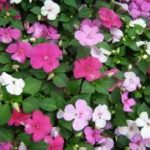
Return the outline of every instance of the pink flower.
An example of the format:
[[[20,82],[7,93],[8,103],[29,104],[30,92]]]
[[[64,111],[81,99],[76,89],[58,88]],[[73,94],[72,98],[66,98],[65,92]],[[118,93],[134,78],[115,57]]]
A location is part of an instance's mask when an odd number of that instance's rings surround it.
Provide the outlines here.
[[[93,129],[90,127],[86,127],[84,130],[85,135],[86,139],[89,144],[94,145],[102,139],[101,134],[100,136],[101,132],[101,131],[97,129]]]
[[[7,44],[12,42],[14,40],[12,39],[17,40],[21,37],[21,31],[17,29],[14,29],[9,27],[7,28],[0,28],[0,42],[6,43]]]
[[[42,113],[41,111],[37,110],[35,111],[34,111],[32,115],[32,119],[27,120],[26,124],[25,125],[25,132],[28,134],[33,134],[33,141],[36,142],[40,141],[41,140],[48,134],[49,134],[52,128],[51,121],[50,123],[50,118]]]
[[[128,98],[128,92],[126,92],[122,94],[121,98],[123,105],[123,110],[126,112],[132,112],[132,111],[131,107],[135,105],[136,103],[134,99],[132,98]]]
[[[140,82],[140,78],[137,76],[136,75],[134,72],[125,72],[124,75],[125,79],[123,83],[123,87],[129,92],[133,92],[134,91],[141,86]]]
[[[84,19],[81,23],[80,27],[82,28],[83,26],[87,25],[91,27],[95,27],[94,26],[99,28],[101,25],[101,23],[99,19],[89,20],[91,19]]]
[[[54,138],[49,135],[47,135],[44,139],[44,140],[48,145],[49,143],[49,146],[47,150],[63,150],[64,145],[64,141],[63,137],[59,135],[55,137]]]
[[[17,126],[24,125],[26,122],[30,117],[30,115],[28,114],[26,114],[20,111],[20,112],[15,110],[14,108],[13,113],[8,123],[8,125],[13,125]]]
[[[30,57],[30,62],[31,66],[35,69],[39,69],[41,68],[46,72],[48,73],[51,72],[59,66],[59,60],[58,60],[62,55],[62,53],[58,46],[56,44],[42,43],[40,44],[38,44],[33,48],[32,53],[29,57]]]
[[[150,1],[144,0],[132,0],[132,1],[129,5],[129,11],[130,15],[134,18],[143,17],[150,17],[149,13],[150,15]]]
[[[7,142],[8,143],[0,143],[0,150],[12,150],[13,148],[12,144]]]
[[[30,51],[31,53],[32,45],[31,47],[30,43],[24,42],[19,42],[15,44],[14,43],[9,45],[7,49],[6,50],[7,53],[13,54],[11,57],[12,59],[17,61],[21,63],[24,63],[26,59],[27,56],[28,58]]]
[[[33,24],[27,31],[28,34],[32,34],[32,37],[36,38],[40,38],[44,36],[44,34],[46,26],[42,24],[41,24],[38,22],[37,22]]]
[[[73,69],[74,75],[76,79],[86,77],[84,78],[88,81],[92,81],[97,79],[101,77],[102,74],[100,72],[100,68],[103,66],[97,58],[93,57],[85,57],[87,58],[83,58],[75,61],[74,64],[74,71]]]
[[[98,11],[100,19],[101,20],[104,27],[111,29],[113,27],[120,28],[122,25],[122,23],[118,15],[112,10],[105,7],[101,7],[103,8],[100,8],[99,13]]]
[[[99,31],[98,27],[95,26],[91,27],[87,25],[83,25],[81,29],[75,32],[75,37],[79,42],[81,45],[86,46],[93,46],[103,41],[104,37],[103,34],[99,33]]]
[[[87,105],[86,101],[79,99],[76,102],[75,107],[71,104],[69,104],[65,107],[63,116],[65,120],[69,121],[74,120],[73,122],[73,126],[72,124],[74,130],[79,131],[81,130],[89,124],[87,123],[91,120],[92,116],[92,109]]]

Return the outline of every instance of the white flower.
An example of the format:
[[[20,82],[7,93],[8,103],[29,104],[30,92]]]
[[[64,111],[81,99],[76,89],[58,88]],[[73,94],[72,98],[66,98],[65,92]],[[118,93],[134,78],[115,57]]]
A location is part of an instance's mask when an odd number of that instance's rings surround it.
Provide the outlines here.
[[[141,132],[141,134],[144,139],[149,138],[150,138],[150,119],[148,117],[148,113],[146,112],[142,112],[139,117],[139,118],[136,119],[136,123],[138,127],[142,127]]]
[[[22,0],[10,0],[10,1],[11,4],[16,3],[14,4],[19,4]]]
[[[64,114],[63,110],[60,109],[57,113],[57,117],[58,119],[62,119]]]
[[[107,62],[108,56],[112,53],[107,50],[103,48],[92,47],[91,50],[91,56],[96,57],[99,61],[103,63]]]
[[[60,11],[60,9],[59,5],[51,0],[45,0],[44,5],[41,9],[41,14],[44,16],[48,16],[46,17],[50,20],[55,20],[57,16]]]
[[[6,86],[6,89],[10,94],[15,95],[20,95],[23,91],[23,89],[25,85],[24,81],[21,79],[16,79],[14,78],[12,82]]]
[[[136,42],[137,47],[144,46],[142,45],[146,46],[146,50],[145,50],[148,55],[150,55],[150,42],[144,41],[140,41]]]
[[[114,43],[119,42],[122,37],[123,37],[123,33],[120,29],[116,28],[112,28],[111,27],[110,32],[112,35],[112,43]]]
[[[23,142],[21,142],[18,148],[18,150],[27,150],[27,148]]]
[[[141,19],[143,18],[138,18],[140,19],[137,19],[130,21],[129,26],[131,27],[135,27],[135,25],[138,25],[142,27],[142,28],[146,28],[146,24],[145,20]]]
[[[93,117],[92,118],[95,123],[95,124],[98,129],[103,128],[105,127],[107,122],[105,122],[111,119],[111,115],[108,109],[107,105],[103,104],[105,105],[100,105],[102,104],[98,105],[95,109],[93,113]]]
[[[10,75],[4,72],[3,72],[0,77],[0,84],[4,86],[9,84],[13,81],[13,77]]]
[[[127,126],[119,127],[118,126],[117,130],[121,136],[122,135],[123,135],[129,138],[130,140],[133,136],[134,135],[140,133],[140,131],[137,126],[135,122],[136,121],[128,120],[127,121]]]

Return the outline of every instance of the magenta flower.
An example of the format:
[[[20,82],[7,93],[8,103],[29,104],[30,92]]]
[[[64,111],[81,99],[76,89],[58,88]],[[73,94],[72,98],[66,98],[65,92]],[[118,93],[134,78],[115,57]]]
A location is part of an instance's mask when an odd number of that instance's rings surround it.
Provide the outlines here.
[[[132,0],[130,4],[129,5],[129,11],[130,15],[134,18],[143,17],[150,17],[150,1],[146,0]]]
[[[21,63],[24,63],[26,59],[26,57],[28,57],[31,52],[32,48],[33,47],[29,44],[31,43],[26,42],[19,42],[15,44],[14,43],[9,45],[7,49],[6,50],[7,53],[13,54],[11,57],[12,59],[17,61]]]
[[[26,124],[25,125],[25,132],[28,134],[33,134],[33,141],[36,142],[40,141],[41,140],[48,134],[49,134],[52,128],[52,125],[50,121],[50,118],[42,113],[41,111],[37,110],[38,111],[34,111],[32,115],[32,119],[27,120]]]
[[[32,34],[32,37],[37,38],[39,38],[44,37],[45,33],[44,33],[46,28],[47,28],[45,25],[41,24],[38,22],[37,22],[33,24],[27,31],[28,34]]]
[[[100,19],[101,20],[104,27],[111,29],[113,27],[120,28],[122,25],[122,23],[118,15],[112,10],[105,7],[101,7],[103,8],[100,8],[99,13],[98,11]]]
[[[20,111],[21,112],[14,110],[16,109],[14,109],[11,117],[8,123],[8,125],[12,125],[17,126],[24,125],[26,122],[30,117],[30,115],[28,114],[26,114]]]
[[[7,142],[8,143],[4,142],[6,143],[0,143],[0,150],[12,150],[13,148],[12,144]]]
[[[103,41],[104,37],[103,34],[99,33],[99,31],[98,27],[95,26],[91,27],[87,25],[83,25],[81,29],[75,32],[75,37],[79,42],[81,45],[86,46],[93,46]]]
[[[44,140],[48,145],[49,143],[48,149],[46,150],[63,150],[64,145],[64,141],[63,137],[59,135],[55,137],[54,138],[49,135],[47,135],[44,139]]]
[[[78,99],[75,104],[75,108],[72,104],[69,104],[65,107],[63,117],[65,120],[69,121],[73,120],[73,124],[72,125],[74,130],[79,131],[81,130],[89,124],[87,123],[91,120],[92,116],[92,109],[87,105],[86,101],[82,100],[83,99]]]
[[[132,111],[131,107],[135,105],[136,105],[136,103],[134,99],[132,98],[128,98],[128,92],[126,92],[122,94],[121,98],[123,106],[123,110],[126,112],[132,112]]]
[[[74,64],[74,68],[73,73],[74,71],[74,76],[76,79],[80,78],[84,78],[88,81],[92,81],[97,79],[101,77],[103,75],[100,73],[100,69],[103,65],[102,64],[97,58],[93,57],[85,57],[87,58],[83,58],[75,61]]]
[[[86,127],[84,130],[84,132],[86,139],[89,144],[94,145],[102,139],[101,134],[100,136],[101,132],[101,131],[97,129],[93,129],[90,127]]]
[[[0,28],[0,42],[5,43],[7,44],[12,42],[14,40],[12,39],[17,40],[21,37],[21,31],[17,29],[14,29],[9,27],[7,28]]]
[[[30,56],[29,55],[30,59],[30,62],[31,66],[35,69],[41,69],[41,67],[44,71],[48,73],[51,72],[59,66],[59,60],[58,60],[62,55],[62,53],[58,46],[56,44],[42,43],[43,44],[38,44],[34,47]]]

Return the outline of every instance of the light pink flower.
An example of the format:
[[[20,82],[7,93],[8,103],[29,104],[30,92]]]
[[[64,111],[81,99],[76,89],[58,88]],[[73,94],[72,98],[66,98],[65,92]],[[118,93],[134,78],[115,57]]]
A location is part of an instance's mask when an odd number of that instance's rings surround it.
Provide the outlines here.
[[[46,72],[48,73],[51,72],[59,66],[59,60],[58,60],[62,55],[62,53],[58,46],[56,44],[42,43],[40,44],[38,44],[33,48],[32,53],[29,57],[30,57],[30,62],[31,66],[35,69],[39,69],[41,68]]]
[[[14,109],[11,117],[8,123],[8,125],[13,125],[17,126],[24,125],[26,122],[30,117],[30,115],[28,114],[26,114],[20,111],[17,111]]]
[[[7,142],[8,143],[0,143],[0,150],[12,150],[13,148],[12,144]]]
[[[17,29],[14,29],[9,27],[7,28],[0,28],[0,42],[5,43],[7,44],[12,42],[14,40],[12,39],[17,40],[21,37],[21,31]]]
[[[40,141],[40,140],[44,139],[45,136],[50,133],[51,129],[52,129],[52,125],[50,121],[50,118],[42,113],[41,111],[37,110],[38,111],[34,111],[32,115],[32,119],[27,120],[26,124],[25,125],[25,132],[28,134],[33,134],[33,141],[36,142]]]
[[[88,143],[92,145],[94,145],[102,139],[101,134],[100,136],[101,132],[101,131],[97,129],[92,129],[92,128],[88,126],[88,128],[87,126],[84,130],[85,137]]]
[[[74,64],[74,68],[73,73],[74,71],[74,76],[76,79],[80,78],[84,78],[89,81],[92,81],[97,79],[101,77],[102,74],[100,72],[100,68],[103,66],[102,63],[100,63],[98,59],[94,57],[85,57],[87,58],[83,58],[75,61]]]
[[[69,121],[73,120],[73,125],[72,125],[74,130],[79,131],[81,130],[89,124],[87,123],[91,120],[92,116],[92,109],[87,105],[86,101],[79,99],[78,99],[75,104],[75,108],[72,104],[69,104],[65,107],[63,116],[65,120]]]
[[[93,20],[89,19],[85,19],[81,22],[80,26],[81,28],[86,25],[87,25],[91,27],[95,27],[94,26],[99,28],[101,25],[101,23],[99,19],[95,19]]]
[[[128,92],[126,92],[122,94],[121,98],[123,106],[123,110],[126,112],[131,112],[134,111],[130,108],[135,105],[136,105],[136,101],[132,98],[128,98]]]
[[[101,7],[103,8],[100,8],[98,13],[101,21],[102,21],[103,26],[110,29],[113,27],[120,28],[122,25],[122,23],[118,15],[112,10],[105,7]]]
[[[133,92],[134,91],[141,86],[140,82],[140,78],[137,76],[136,75],[134,72],[125,72],[124,75],[125,79],[123,83],[123,87],[129,92]]]
[[[21,63],[24,63],[26,59],[26,57],[28,57],[32,49],[32,45],[31,47],[30,43],[26,42],[17,42],[19,43],[14,43],[9,45],[6,50],[7,53],[13,54],[11,57],[12,59],[17,61]]]
[[[85,25],[81,27],[83,28],[75,32],[75,37],[79,42],[81,45],[86,46],[93,46],[103,41],[104,37],[103,34],[99,33],[99,31],[98,27],[95,26],[91,27],[87,25]]]
[[[44,138],[44,140],[48,145],[49,143],[48,149],[46,150],[63,150],[64,145],[64,141],[63,137],[59,135],[55,137],[50,137],[52,136],[48,135]]]
[[[120,41],[123,36],[123,33],[120,29],[116,28],[112,28],[111,27],[110,32],[112,36],[112,43],[115,43]]]

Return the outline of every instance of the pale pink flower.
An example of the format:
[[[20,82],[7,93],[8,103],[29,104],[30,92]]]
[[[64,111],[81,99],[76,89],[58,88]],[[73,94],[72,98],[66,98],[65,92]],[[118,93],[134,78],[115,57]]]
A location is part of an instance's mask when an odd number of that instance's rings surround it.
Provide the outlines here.
[[[30,118],[30,114],[26,114],[20,111],[18,111],[14,109],[11,117],[8,123],[8,125],[12,125],[17,126],[24,125],[29,118]]]
[[[92,129],[92,128],[88,126],[88,128],[87,126],[84,130],[85,137],[88,143],[92,145],[94,145],[102,139],[102,136],[100,135],[101,133],[101,131],[97,129]]]
[[[72,104],[69,104],[65,107],[63,116],[65,120],[69,121],[73,120],[73,124],[72,125],[74,130],[79,131],[81,130],[89,124],[87,123],[91,120],[92,116],[92,109],[87,105],[86,101],[82,100],[83,99],[78,99],[75,104],[75,108]]]
[[[121,98],[123,106],[123,110],[126,112],[131,112],[134,111],[130,108],[135,105],[136,105],[136,101],[132,98],[128,98],[128,92],[126,92],[122,94]]]
[[[51,72],[59,66],[59,59],[62,55],[62,53],[58,46],[56,44],[42,43],[40,44],[38,44],[33,48],[32,53],[29,57],[30,57],[30,62],[31,66],[35,69],[41,69],[41,68],[46,72],[48,73]]]
[[[81,22],[80,26],[81,28],[85,25],[87,25],[91,27],[94,27],[95,26],[99,28],[101,25],[101,23],[99,19],[95,19],[93,20],[89,19],[85,19]]]
[[[120,29],[116,28],[112,28],[111,27],[110,32],[112,36],[112,43],[115,43],[120,41],[123,36],[123,33]]]
[[[50,121],[50,118],[42,113],[41,111],[37,110],[35,111],[34,111],[32,115],[32,119],[28,119],[25,125],[25,132],[28,134],[33,134],[33,141],[36,142],[40,141],[40,140],[44,139],[45,136],[50,133],[51,129],[52,129],[52,125]]]
[[[0,150],[12,150],[13,148],[12,144],[8,142],[6,143],[7,142],[3,143],[5,142],[1,143],[0,144]]]
[[[103,75],[100,72],[100,68],[103,66],[102,63],[100,63],[98,59],[94,57],[85,57],[87,58],[83,58],[75,61],[74,64],[74,70],[73,70],[75,78],[77,79],[80,78],[84,78],[89,81],[92,81],[97,79],[101,77]]]
[[[104,7],[103,7],[101,8],[100,8],[98,13],[101,21],[102,21],[103,26],[110,29],[113,27],[120,28],[122,25],[122,23],[118,15],[112,10],[108,8]]]
[[[5,43],[7,44],[12,42],[14,40],[12,39],[17,40],[21,37],[21,31],[17,29],[14,29],[10,27],[6,28],[0,28],[0,42]]]
[[[104,37],[103,34],[99,33],[99,31],[98,27],[95,26],[91,27],[87,25],[83,25],[81,29],[75,32],[75,37],[79,42],[81,45],[86,46],[93,46],[103,41]]]
[[[136,75],[134,72],[125,72],[124,75],[125,79],[123,83],[123,87],[129,92],[133,92],[134,91],[141,86],[140,82],[140,78],[137,76]]]
[[[24,63],[26,59],[26,57],[28,57],[32,49],[32,45],[31,47],[30,43],[26,42],[17,42],[19,43],[14,43],[9,45],[6,50],[6,52],[12,54],[11,58],[14,60],[15,60],[21,63]]]

